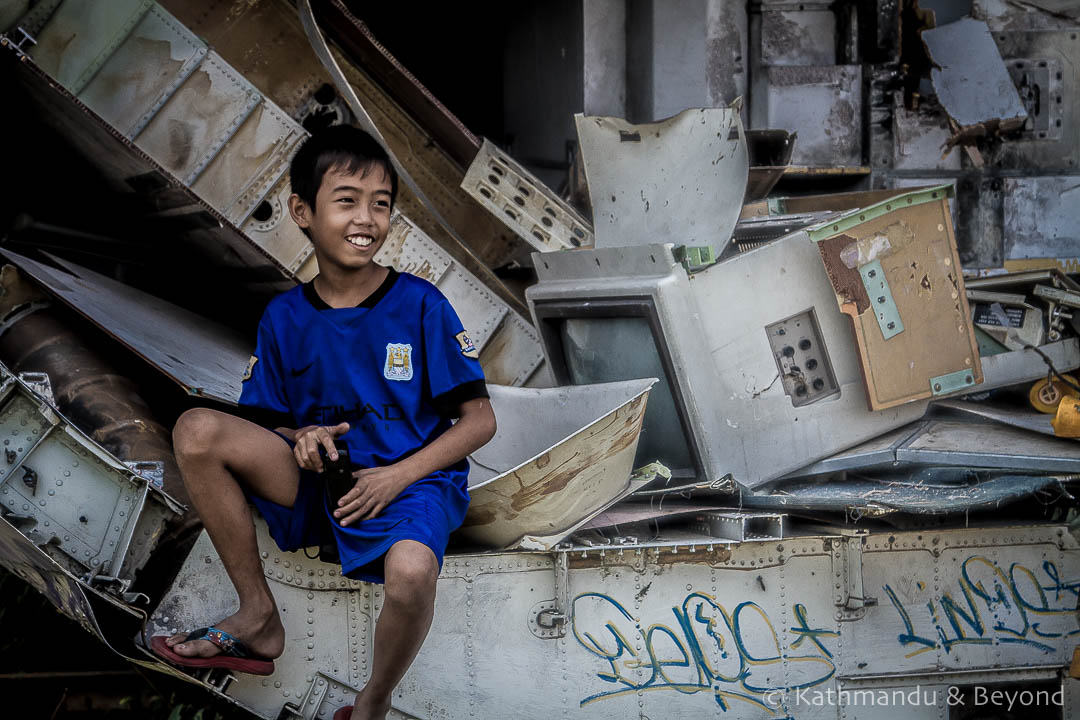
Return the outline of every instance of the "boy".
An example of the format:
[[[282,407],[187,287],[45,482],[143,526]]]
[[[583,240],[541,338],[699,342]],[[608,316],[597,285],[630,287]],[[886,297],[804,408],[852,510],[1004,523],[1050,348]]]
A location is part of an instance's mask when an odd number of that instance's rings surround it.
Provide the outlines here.
[[[476,351],[446,299],[427,281],[374,264],[373,258],[387,236],[398,179],[385,151],[366,133],[350,126],[334,126],[308,139],[291,162],[290,216],[312,240],[321,273],[312,281],[272,299],[260,323],[256,350],[245,375],[240,404],[263,414],[260,424],[203,408],[186,412],[174,428],[175,451],[185,484],[240,598],[239,610],[210,629],[152,639],[153,650],[174,664],[269,674],[284,648],[284,629],[262,570],[246,494],[256,503],[278,545],[285,550],[336,543],[345,576],[385,584],[385,602],[375,632],[372,675],[349,713],[344,709],[334,718],[385,718],[392,691],[413,660],[430,626],[437,578],[449,532],[461,525],[468,504],[466,456],[491,440],[496,427]],[[320,475],[325,466],[320,450],[336,462],[335,439],[347,445],[356,485],[331,507]]]

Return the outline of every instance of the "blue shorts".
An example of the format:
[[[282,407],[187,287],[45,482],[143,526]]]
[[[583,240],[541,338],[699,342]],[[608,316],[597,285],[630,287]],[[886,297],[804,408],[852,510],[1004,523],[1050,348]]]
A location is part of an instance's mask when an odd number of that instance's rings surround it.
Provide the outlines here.
[[[402,540],[414,540],[427,546],[434,554],[441,569],[450,532],[461,526],[468,507],[467,470],[441,470],[412,484],[388,505],[377,517],[355,522],[344,528],[333,518],[327,505],[323,481],[319,473],[301,469],[298,490],[292,509],[249,493],[248,495],[266,520],[271,535],[280,549],[287,552],[336,543],[344,575],[353,579],[378,583],[384,583],[383,558],[392,545]]]

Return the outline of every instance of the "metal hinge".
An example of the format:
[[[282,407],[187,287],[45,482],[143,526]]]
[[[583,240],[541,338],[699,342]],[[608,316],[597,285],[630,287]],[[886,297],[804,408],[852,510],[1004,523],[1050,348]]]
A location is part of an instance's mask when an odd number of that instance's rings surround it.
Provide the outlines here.
[[[860,536],[829,539],[833,589],[834,604],[838,609],[835,616],[837,621],[842,622],[854,621],[862,618],[867,608],[878,604],[877,598],[867,596],[864,590],[862,561],[864,538]]]
[[[554,559],[554,575],[555,599],[539,602],[531,608],[528,623],[531,631],[534,635],[543,639],[564,638],[570,617],[569,568],[569,555],[567,551],[556,551]]]

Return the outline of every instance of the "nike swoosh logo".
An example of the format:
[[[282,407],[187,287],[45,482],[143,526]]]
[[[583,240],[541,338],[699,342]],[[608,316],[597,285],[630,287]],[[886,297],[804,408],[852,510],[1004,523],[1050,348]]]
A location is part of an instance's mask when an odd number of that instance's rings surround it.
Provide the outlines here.
[[[313,365],[314,361],[313,361],[303,368],[299,370],[294,369],[290,371],[293,378],[298,377],[308,371]]]

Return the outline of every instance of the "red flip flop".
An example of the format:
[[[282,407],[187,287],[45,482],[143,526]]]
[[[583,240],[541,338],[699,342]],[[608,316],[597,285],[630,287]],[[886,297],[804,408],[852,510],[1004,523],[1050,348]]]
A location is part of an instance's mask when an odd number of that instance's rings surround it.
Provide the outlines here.
[[[152,637],[150,642],[151,650],[161,658],[172,664],[184,667],[205,668],[219,668],[256,675],[271,675],[274,671],[274,664],[272,660],[254,655],[246,645],[228,633],[212,627],[196,629],[186,637],[183,642],[204,639],[211,641],[222,649],[222,653],[211,657],[188,657],[177,654],[166,644],[166,636],[160,635]]]
[[[349,720],[354,706],[345,706],[338,709],[333,716],[332,720]]]

